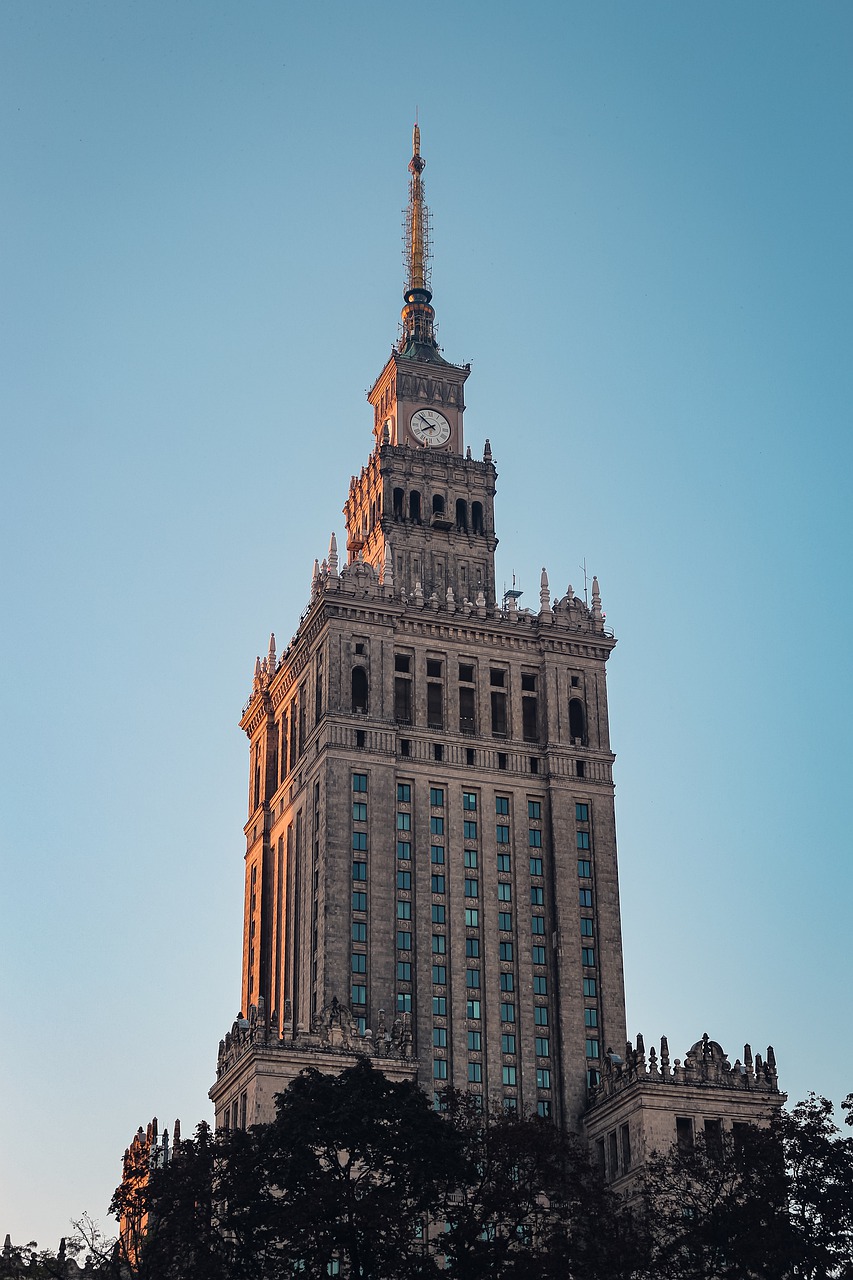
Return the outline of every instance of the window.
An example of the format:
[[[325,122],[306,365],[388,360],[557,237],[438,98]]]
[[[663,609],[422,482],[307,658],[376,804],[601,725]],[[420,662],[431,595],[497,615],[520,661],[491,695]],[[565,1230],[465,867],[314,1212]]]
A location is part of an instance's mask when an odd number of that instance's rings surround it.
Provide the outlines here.
[[[428,658],[426,664],[427,676],[439,679],[442,677],[442,664],[441,660]]]
[[[622,1164],[623,1172],[627,1172],[631,1166],[631,1150],[629,1125],[627,1123],[622,1125],[620,1131],[622,1151]],[[708,1122],[706,1120],[706,1131]]]
[[[516,1112],[518,1108],[518,1102],[517,1097],[510,1095],[505,1095],[502,1100],[502,1104],[504,1112]]]
[[[548,1026],[549,1022],[548,1009],[546,1005],[537,1005],[534,1009],[534,1023],[538,1026]]]
[[[397,858],[401,860],[411,860],[411,843],[407,841],[398,841],[396,846]]]
[[[398,803],[411,803],[411,785],[406,783],[397,783],[397,799]]]
[[[470,989],[478,989],[480,986],[480,973],[479,969],[468,968],[466,971],[466,987]]]
[[[437,1058],[433,1060],[433,1079],[446,1079],[448,1074],[448,1067],[447,1060]]]
[[[501,1021],[510,1024],[515,1022],[515,1006],[513,1002],[501,1002],[500,1011]]]
[[[539,1099],[537,1103],[537,1114],[542,1118],[549,1118],[552,1113],[552,1105],[550,1100]]]
[[[507,734],[507,694],[501,690],[492,690],[490,694],[491,724],[491,732],[493,737],[505,738]]]
[[[435,743],[433,746],[433,759],[437,762],[443,762],[443,753],[444,749],[442,744]]]
[[[585,719],[583,706],[579,698],[572,698],[569,703],[569,734],[571,739],[581,745],[585,745],[586,740]]]
[[[352,775],[352,790],[355,792],[359,792],[366,793],[368,789],[366,774],[357,773]]]
[[[592,893],[590,889],[580,888],[579,891],[579,904],[581,907],[592,908]]]
[[[398,870],[397,875],[397,888],[400,889],[410,891],[411,889],[411,872],[406,870]]]
[[[595,953],[593,947],[582,947],[582,965],[586,967],[594,967],[595,963]]]
[[[467,1033],[467,1038],[468,1050],[471,1051],[477,1052],[481,1051],[481,1032],[478,1030],[469,1030]]]
[[[435,964],[432,967],[432,982],[437,985],[446,985],[446,966]]]
[[[504,992],[512,992],[514,989],[514,975],[510,972],[502,972],[500,975],[500,990]]]
[[[545,950],[544,946],[538,945],[534,945],[532,948],[532,961],[534,965],[544,965],[546,962]]]
[[[362,1005],[366,1004],[366,986],[359,984],[352,986],[351,993],[351,1001],[353,1005]]]
[[[353,832],[352,839],[352,849],[358,851],[366,851],[367,847],[367,836],[366,832]]]
[[[410,982],[412,975],[412,966],[410,961],[398,961],[396,967],[397,979],[400,981]]]
[[[585,977],[583,980],[583,996],[589,998],[595,998],[597,994],[596,979],[593,977]]]
[[[446,923],[446,910],[444,904],[432,904],[431,912],[432,914],[432,923],[441,924]]]
[[[458,690],[459,696],[459,731],[464,734],[473,734],[475,730],[475,690],[461,685]]]
[[[501,1036],[501,1052],[504,1054],[516,1054],[516,1037],[514,1033],[503,1033]]]
[[[463,824],[463,832],[465,840],[477,840],[477,823],[473,820],[465,820]]]
[[[511,870],[511,854],[497,854],[497,869],[499,873],[509,873]]]
[[[502,1068],[502,1081],[504,1086],[515,1086],[517,1082],[517,1068],[513,1065],[504,1065]]]
[[[551,1087],[551,1073],[549,1068],[537,1068],[536,1073],[537,1089],[549,1090]]]
[[[579,831],[576,833],[577,843],[577,848],[580,850],[588,850],[590,847],[590,836],[588,831]]]
[[[366,803],[358,802],[353,802],[353,812],[352,816],[354,821],[363,822],[367,822],[367,807]]]
[[[584,1016],[585,1026],[593,1028],[598,1026],[598,1016],[597,1009],[587,1007],[584,1011]]]
[[[582,878],[591,878],[591,861],[580,859],[578,861],[578,875]]]
[[[433,1043],[434,1047],[444,1048],[447,1044],[447,1033],[446,1028],[435,1027],[433,1030]]]
[[[542,845],[542,834],[540,829],[529,829],[529,845],[533,848],[540,848]]]
[[[410,655],[400,654],[395,654],[395,671],[403,673],[409,673],[411,669],[411,659]]]
[[[366,954],[357,952],[351,954],[351,968],[353,973],[366,973]]]
[[[367,908],[367,896],[365,892],[355,891],[352,896],[352,910],[359,912],[366,912]]]
[[[479,928],[479,911],[475,908],[465,908],[465,923],[466,927],[475,928]]]
[[[468,1081],[472,1083],[478,1083],[482,1081],[482,1065],[478,1062],[468,1062]]]
[[[407,812],[397,812],[397,831],[411,831],[411,814]]]
[[[541,819],[541,802],[540,801],[528,801],[528,815],[529,819],[537,820]]]
[[[589,819],[589,806],[585,803],[576,803],[576,820],[580,822],[587,822]]]
[[[441,788],[430,788],[430,805],[433,807],[444,807],[444,790]]]
[[[410,678],[397,676],[394,682],[394,715],[397,722],[403,724],[412,724],[412,682]]]
[[[432,681],[427,681],[427,724],[430,729],[443,729],[443,686],[439,683]]]
[[[499,930],[506,931],[512,931],[512,912],[498,912],[498,924]]]
[[[442,954],[446,953],[446,936],[442,934],[440,935],[432,934],[432,950],[433,954]]]
[[[512,887],[510,883],[506,882],[499,882],[497,887],[498,895],[498,900],[504,902],[510,902],[512,899]]]
[[[434,874],[431,878],[431,892],[434,894],[445,894],[445,878],[443,874]]]
[[[397,950],[409,951],[412,950],[412,935],[409,931],[398,930],[396,937]]]
[[[496,825],[496,843],[499,845],[508,845],[510,841],[509,830],[509,826],[505,825]]]
[[[479,957],[480,953],[480,943],[479,939],[475,937],[466,938],[466,957]]]
[[[352,940],[355,942],[366,942],[366,922],[353,922],[352,927]]]
[[[436,996],[434,995],[432,1000],[433,1006],[433,1016],[446,1016],[446,996]]]
[[[479,999],[468,999],[466,1007],[466,1017],[470,1020],[480,1020],[481,1014],[481,1005]]]
[[[683,1153],[690,1152],[693,1148],[694,1143],[693,1132],[693,1123],[692,1118],[686,1117],[676,1117],[676,1133],[678,1150]]]
[[[444,835],[444,818],[440,816],[432,816],[430,819],[430,830],[432,835]]]
[[[474,683],[474,665],[459,663],[459,680],[463,682],[470,683]]]
[[[580,923],[581,929],[580,927],[581,936],[586,937],[593,937],[593,919],[586,917],[582,917]]]
[[[596,1059],[599,1057],[599,1042],[597,1038],[586,1038],[586,1057]]]
[[[366,881],[366,862],[360,861],[354,861],[352,865],[352,878],[356,881]]]
[[[545,921],[543,916],[537,915],[533,915],[531,918],[531,932],[535,935],[544,935],[545,931]]]
[[[537,1057],[550,1057],[550,1042],[548,1037],[538,1036],[535,1039],[535,1052]]]
[[[543,996],[547,995],[547,977],[543,975],[535,975],[533,981],[533,986],[534,994],[537,995]]]
[[[498,768],[500,770],[506,770],[507,768],[508,758],[506,753],[501,753],[499,752],[497,756]],[[507,1099],[503,1100],[507,1102]],[[515,1102],[515,1099],[511,1100]]]
[[[466,898],[478,898],[478,879],[466,878],[464,882],[464,894]]]
[[[476,793],[470,792],[463,792],[463,809],[467,811],[477,811],[477,797]]]
[[[543,861],[541,857],[535,856],[530,858],[530,872],[531,876],[543,876]]]
[[[544,889],[540,886],[532,886],[530,890],[530,900],[532,905],[543,905],[544,899]]]
[[[402,920],[411,920],[412,916],[412,903],[408,900],[397,900],[397,919]]]
[[[466,869],[477,869],[478,865],[478,854],[476,849],[468,849],[464,851],[464,865]]]
[[[539,740],[538,721],[538,701],[537,697],[522,696],[522,727],[523,739],[528,742],[534,742]]]
[[[496,797],[495,806],[496,815],[508,815],[509,811],[509,801],[508,797],[500,797]]]
[[[439,865],[444,864],[445,858],[445,852],[444,847],[432,845],[431,848],[431,863]]]

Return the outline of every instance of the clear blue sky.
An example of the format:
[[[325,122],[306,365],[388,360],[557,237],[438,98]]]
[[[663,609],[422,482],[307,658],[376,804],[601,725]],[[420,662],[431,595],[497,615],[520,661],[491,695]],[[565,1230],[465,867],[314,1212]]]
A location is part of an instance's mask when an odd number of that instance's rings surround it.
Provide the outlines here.
[[[733,1056],[774,1043],[783,1084],[796,1099],[812,1087],[838,1100],[853,1087],[850,976],[851,299],[853,6],[844,3],[558,3],[306,4],[66,2],[0,6],[0,419],[3,429],[2,828],[3,866],[0,1233],[53,1245],[83,1208],[104,1220],[122,1151],[140,1122],[207,1119],[218,1042],[238,1009],[246,755],[237,721],[270,630],[286,643],[308,598],[312,560],[324,553],[349,485],[372,445],[365,395],[396,336],[402,281],[400,239],[412,116],[419,106],[434,228],[434,299],[447,357],[471,362],[466,434],[476,453],[489,435],[498,468],[499,581],[516,572],[534,603],[541,564],[561,594],[586,558],[620,642],[610,667],[630,1031],[682,1052],[707,1029]]]

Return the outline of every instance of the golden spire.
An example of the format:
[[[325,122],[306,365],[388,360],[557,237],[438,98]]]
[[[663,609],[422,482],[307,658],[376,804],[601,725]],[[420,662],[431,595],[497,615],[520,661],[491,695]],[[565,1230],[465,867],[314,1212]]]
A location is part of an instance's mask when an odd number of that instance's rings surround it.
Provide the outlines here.
[[[403,353],[419,354],[412,349],[412,345],[437,349],[433,326],[434,312],[430,304],[431,300],[429,262],[429,212],[424,198],[422,173],[426,163],[420,153],[420,131],[417,121],[413,127],[412,157],[408,166],[410,174],[408,207],[406,213],[405,257],[406,261],[406,285],[404,293],[405,306],[402,313],[403,335],[400,347]]]

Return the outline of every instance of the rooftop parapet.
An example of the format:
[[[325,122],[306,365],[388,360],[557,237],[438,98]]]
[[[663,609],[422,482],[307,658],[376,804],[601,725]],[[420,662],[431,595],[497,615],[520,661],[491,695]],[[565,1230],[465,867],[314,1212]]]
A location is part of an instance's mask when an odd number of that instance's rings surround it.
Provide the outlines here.
[[[772,1046],[768,1047],[765,1060],[759,1054],[753,1055],[749,1044],[744,1045],[743,1060],[738,1059],[731,1066],[727,1055],[718,1042],[711,1040],[707,1033],[686,1054],[683,1062],[677,1057],[671,1066],[667,1037],[661,1037],[659,1056],[653,1045],[646,1055],[643,1036],[638,1034],[635,1048],[628,1040],[624,1058],[609,1049],[605,1055],[604,1067],[597,1085],[590,1090],[590,1109],[619,1093],[638,1084],[654,1086],[685,1086],[749,1091],[767,1094],[779,1094],[775,1055]]]

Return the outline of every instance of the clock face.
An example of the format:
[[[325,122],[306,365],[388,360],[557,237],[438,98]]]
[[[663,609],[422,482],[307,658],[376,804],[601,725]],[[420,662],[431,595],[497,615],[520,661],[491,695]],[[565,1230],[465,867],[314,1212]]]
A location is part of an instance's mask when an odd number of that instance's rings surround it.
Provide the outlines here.
[[[450,424],[442,414],[434,410],[424,409],[416,412],[411,418],[410,425],[412,433],[420,443],[428,447],[438,447],[446,443],[450,436],[451,432]]]

